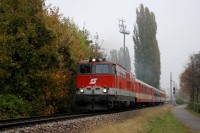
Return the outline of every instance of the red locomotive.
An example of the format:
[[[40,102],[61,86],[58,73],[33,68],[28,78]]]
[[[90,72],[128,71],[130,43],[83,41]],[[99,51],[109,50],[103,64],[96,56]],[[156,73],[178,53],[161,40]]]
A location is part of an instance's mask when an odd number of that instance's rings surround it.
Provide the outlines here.
[[[121,66],[115,63],[109,62],[104,59],[91,59],[89,60],[83,61],[79,63],[76,78],[76,86],[77,90],[76,95],[76,100],[81,109],[90,110],[105,110],[117,108],[128,107],[140,106],[147,105],[165,103],[165,93],[143,82],[136,79],[134,75],[127,71]]]

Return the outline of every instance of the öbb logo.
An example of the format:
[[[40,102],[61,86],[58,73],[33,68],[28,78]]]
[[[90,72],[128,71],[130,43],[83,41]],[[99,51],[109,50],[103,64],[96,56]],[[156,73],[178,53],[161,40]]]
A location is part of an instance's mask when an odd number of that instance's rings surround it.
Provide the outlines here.
[[[95,84],[97,80],[97,78],[93,78],[91,79],[89,84]]]

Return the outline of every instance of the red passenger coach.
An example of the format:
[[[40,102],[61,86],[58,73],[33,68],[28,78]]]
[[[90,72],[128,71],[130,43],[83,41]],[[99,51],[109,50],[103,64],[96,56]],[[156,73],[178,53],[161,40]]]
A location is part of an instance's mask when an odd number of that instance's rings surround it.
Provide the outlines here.
[[[117,108],[128,107],[138,106],[156,103],[164,102],[165,98],[165,94],[157,89],[150,86],[138,80],[136,80],[134,75],[127,71],[119,65],[111,62],[105,61],[105,59],[99,60],[101,59],[91,59],[89,60],[83,61],[79,63],[76,78],[76,89],[77,87],[76,96],[76,101],[80,108],[80,109],[91,110],[105,110]]]
[[[147,84],[139,80],[136,80],[134,84],[135,84],[136,100],[136,104],[137,106],[148,105],[154,105],[162,103],[162,104],[164,103],[166,99],[165,97],[165,93],[159,90],[154,87]]]

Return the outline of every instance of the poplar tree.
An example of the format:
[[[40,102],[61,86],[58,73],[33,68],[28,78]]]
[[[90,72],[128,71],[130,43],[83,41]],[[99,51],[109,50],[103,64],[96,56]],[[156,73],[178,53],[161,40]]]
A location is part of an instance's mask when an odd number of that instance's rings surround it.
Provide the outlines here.
[[[125,66],[123,67],[125,67],[127,71],[131,72],[131,61],[130,57],[129,50],[126,46],[125,53]]]
[[[133,36],[135,55],[135,64],[134,62],[136,76],[138,79],[143,81],[155,87],[159,88],[160,84],[160,76],[161,72],[160,70],[161,66],[160,61],[160,54],[158,44],[156,37],[157,29],[157,24],[155,20],[155,16],[154,13],[149,11],[149,9],[141,4],[140,6],[136,11],[137,16],[136,20],[136,24],[134,27]]]
[[[124,54],[124,50],[121,46],[120,50],[116,51],[118,50],[114,50],[116,49],[110,51],[109,60],[114,63],[120,64],[122,67],[124,64],[124,56],[123,58]],[[124,68],[128,71],[130,72],[131,70],[131,61],[129,53],[129,50],[126,46],[125,51],[125,64]]]

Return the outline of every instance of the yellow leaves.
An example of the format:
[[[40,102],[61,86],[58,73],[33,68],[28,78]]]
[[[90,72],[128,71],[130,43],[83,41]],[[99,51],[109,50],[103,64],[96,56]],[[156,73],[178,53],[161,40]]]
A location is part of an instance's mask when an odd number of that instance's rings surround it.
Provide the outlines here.
[[[47,106],[43,112],[43,115],[49,115],[55,113],[57,111],[57,107],[50,105],[48,106]]]
[[[3,63],[5,61],[11,60],[9,59],[11,58],[1,53],[1,50],[0,52],[0,62]]]
[[[68,90],[65,85],[66,79],[66,73],[65,71],[55,70],[50,73],[50,79],[49,79],[52,84],[51,85],[47,85],[45,88],[44,92],[45,98],[45,100],[48,104],[44,111],[42,112],[46,115],[51,114],[56,112],[57,110],[58,109],[56,104],[54,103],[57,101],[62,101],[66,96],[68,92]]]
[[[4,43],[4,44],[13,42],[15,40],[14,36],[10,35],[0,35],[0,42]]]
[[[46,23],[48,27],[53,29],[55,36],[56,34],[56,38],[54,41],[54,45],[56,45],[59,47],[68,47],[70,52],[70,55],[69,60],[70,58],[76,62],[78,62],[81,60],[88,58],[90,53],[90,48],[86,42],[86,38],[80,29],[76,26],[74,22],[68,18],[63,18],[61,13],[60,15],[59,13],[59,9],[54,7],[49,6],[45,9],[44,13],[46,13],[45,22]],[[61,61],[64,61],[64,58],[62,54],[60,57]]]
[[[64,60],[64,55],[62,55],[64,54],[60,55],[60,59],[62,63]]]
[[[66,81],[66,73],[63,71],[55,71],[50,74],[50,79],[48,79],[52,82],[51,83],[55,84],[52,86],[46,86],[45,89],[46,87],[45,92],[45,96],[47,100],[56,99],[62,99],[66,96],[68,91],[65,85]]]
[[[44,77],[44,75],[43,71],[37,70],[37,72],[35,74],[36,77]]]
[[[9,78],[11,75],[11,73],[5,70],[0,68],[0,77],[4,77]]]
[[[64,72],[60,71],[54,71],[53,73],[52,71],[50,78],[51,76],[51,82],[58,84],[63,83],[65,76]]]

